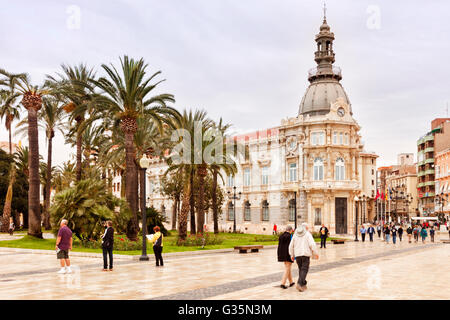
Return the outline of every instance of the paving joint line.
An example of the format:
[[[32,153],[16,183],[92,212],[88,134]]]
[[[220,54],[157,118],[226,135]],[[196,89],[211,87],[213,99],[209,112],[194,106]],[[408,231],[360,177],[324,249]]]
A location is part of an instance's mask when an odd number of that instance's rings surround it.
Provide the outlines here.
[[[199,300],[247,289],[279,281],[283,275],[283,271],[270,274],[236,281],[193,290],[190,290],[178,293],[155,297],[148,300]],[[405,253],[418,251],[418,250],[431,247],[435,248],[443,246],[443,244],[427,244],[419,247],[400,249],[388,252],[383,252],[364,256],[356,257],[351,260],[348,259],[315,265],[310,267],[309,273],[315,273],[336,268],[359,263],[376,259],[395,255]],[[294,270],[292,273],[293,277],[298,277],[298,270]]]

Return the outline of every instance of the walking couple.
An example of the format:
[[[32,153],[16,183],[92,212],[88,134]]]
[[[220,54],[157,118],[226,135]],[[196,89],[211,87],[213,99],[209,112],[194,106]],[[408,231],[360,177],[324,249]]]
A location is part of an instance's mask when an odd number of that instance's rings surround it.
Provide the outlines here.
[[[289,225],[279,239],[278,252],[278,261],[284,263],[285,269],[280,287],[284,289],[289,288],[285,284],[288,279],[290,288],[295,284],[292,278],[291,268],[294,261],[297,263],[299,271],[299,278],[296,287],[300,292],[304,292],[307,288],[306,283],[307,285],[306,277],[309,270],[310,258],[317,259],[319,258],[317,248],[314,240],[311,234],[308,230],[308,226],[305,222],[292,233],[293,228]]]

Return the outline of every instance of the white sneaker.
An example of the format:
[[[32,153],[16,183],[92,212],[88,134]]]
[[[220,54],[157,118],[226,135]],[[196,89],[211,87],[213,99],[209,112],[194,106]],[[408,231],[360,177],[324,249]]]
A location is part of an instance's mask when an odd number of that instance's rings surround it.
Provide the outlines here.
[[[61,274],[65,274],[66,273],[66,269],[65,268],[62,268],[56,273]]]
[[[70,267],[66,267],[66,273],[72,273],[72,271]]]

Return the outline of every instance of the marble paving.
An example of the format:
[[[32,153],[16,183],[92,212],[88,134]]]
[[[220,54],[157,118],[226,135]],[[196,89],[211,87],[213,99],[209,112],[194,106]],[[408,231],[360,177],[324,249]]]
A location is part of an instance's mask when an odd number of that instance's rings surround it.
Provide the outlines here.
[[[258,253],[240,254],[236,252],[190,255],[165,256],[165,267],[154,267],[154,262],[141,262],[134,260],[117,259],[113,272],[103,272],[101,258],[76,256],[71,257],[73,274],[58,275],[58,262],[55,256],[8,248],[0,248],[0,299],[270,299],[450,299],[449,281],[450,244],[434,243],[407,243],[387,244],[378,239],[371,243],[350,241],[342,245],[327,244],[327,249],[320,249],[320,260],[312,260],[310,272],[307,279],[309,289],[302,294],[293,288],[285,290],[278,287],[283,265],[276,260],[276,248],[265,249]],[[296,276],[296,269],[293,265],[293,271]]]

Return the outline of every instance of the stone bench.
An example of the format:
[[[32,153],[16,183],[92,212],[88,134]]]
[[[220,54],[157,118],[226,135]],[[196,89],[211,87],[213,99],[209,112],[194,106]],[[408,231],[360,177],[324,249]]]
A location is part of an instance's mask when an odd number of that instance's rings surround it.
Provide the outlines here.
[[[239,253],[247,253],[248,250],[251,250],[251,252],[259,252],[259,249],[263,249],[263,246],[261,245],[247,245],[245,246],[235,246],[234,248],[235,250],[239,250]]]
[[[345,241],[347,240],[341,239],[334,239],[332,240],[331,240],[333,244],[345,244]]]

